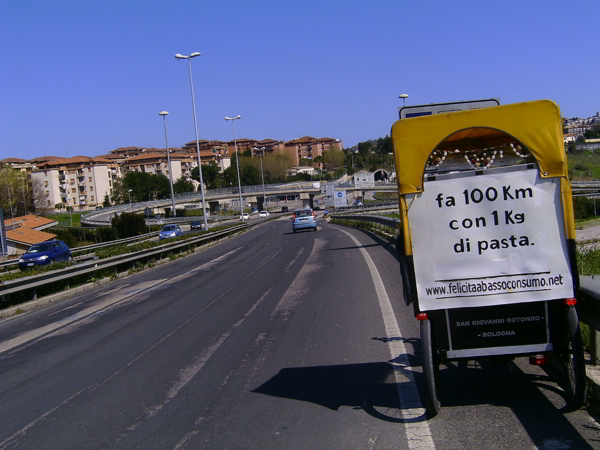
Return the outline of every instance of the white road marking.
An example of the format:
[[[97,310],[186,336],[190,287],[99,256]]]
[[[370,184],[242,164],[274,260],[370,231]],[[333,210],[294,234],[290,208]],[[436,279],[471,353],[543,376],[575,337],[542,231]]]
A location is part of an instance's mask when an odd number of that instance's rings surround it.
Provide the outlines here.
[[[407,350],[402,340],[390,339],[388,343],[390,353],[396,367],[395,375],[400,405],[400,410],[408,443],[409,450],[418,449],[434,450],[435,446],[429,426],[425,418],[425,409],[422,404],[411,368]],[[352,239],[361,252],[368,266],[376,291],[385,326],[387,337],[397,337],[401,336],[394,312],[380,275],[371,257],[358,240],[348,232],[344,230],[340,230]]]
[[[289,271],[292,266],[298,259],[304,250],[304,247],[302,247],[299,251],[295,257],[287,266],[284,270],[284,273],[290,272]]]
[[[53,313],[47,315],[49,316],[46,317],[50,317],[51,316],[75,307],[82,304],[84,302],[79,302],[71,306],[64,308]]]
[[[317,254],[324,247],[326,240],[318,237],[314,242],[313,248],[309,257],[294,280],[290,285],[271,315],[273,317],[279,314],[286,316],[290,315],[298,300],[309,291],[311,275],[322,267]]]

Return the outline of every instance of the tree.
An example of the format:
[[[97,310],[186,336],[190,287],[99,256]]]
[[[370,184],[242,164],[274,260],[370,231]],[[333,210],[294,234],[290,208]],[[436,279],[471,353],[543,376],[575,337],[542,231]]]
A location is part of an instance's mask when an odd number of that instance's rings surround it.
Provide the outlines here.
[[[223,187],[224,182],[222,172],[221,174],[220,169],[214,161],[212,161],[208,164],[202,165],[202,173],[203,181],[207,189],[215,189]],[[192,179],[193,179],[199,182],[200,180],[198,167],[194,167],[192,171]]]
[[[122,183],[123,187],[120,193],[121,195],[120,203],[124,203],[128,201],[128,192],[131,188],[131,198],[139,201],[146,200],[153,197],[160,198],[165,198],[170,195],[169,180],[164,174],[151,174],[144,172],[139,172],[131,171],[126,173]],[[115,186],[113,186],[113,194],[115,191]]]
[[[242,184],[245,185],[257,185],[261,184],[261,178],[259,169],[253,165],[246,164],[241,174]]]
[[[238,185],[237,174],[237,173],[235,165],[232,165],[223,171],[223,182],[224,186],[222,187],[231,187],[236,186]]]
[[[187,180],[182,176],[173,184],[174,193],[180,193],[193,192],[194,190],[194,186],[192,182]]]
[[[145,219],[143,214],[129,213],[124,212],[119,215],[115,215],[111,220],[112,227],[117,230],[120,238],[132,237],[144,233],[146,229]]]
[[[108,193],[106,193],[103,202],[103,207],[106,208],[111,206],[111,205]]]
[[[343,151],[339,150],[328,150],[323,153],[324,164],[327,170],[335,170],[343,165],[345,159],[345,155]]]
[[[127,197],[127,193],[122,179],[117,179],[113,181],[112,187],[112,191],[111,202],[117,205],[125,203],[125,198]]]

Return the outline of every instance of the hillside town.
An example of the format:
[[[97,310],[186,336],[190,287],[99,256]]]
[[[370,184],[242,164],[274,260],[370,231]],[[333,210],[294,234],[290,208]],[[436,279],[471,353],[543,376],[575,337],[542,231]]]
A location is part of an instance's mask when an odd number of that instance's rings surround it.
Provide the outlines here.
[[[596,112],[596,115],[586,118],[563,118],[563,133],[565,146],[570,146],[569,151],[600,150],[600,112]]]

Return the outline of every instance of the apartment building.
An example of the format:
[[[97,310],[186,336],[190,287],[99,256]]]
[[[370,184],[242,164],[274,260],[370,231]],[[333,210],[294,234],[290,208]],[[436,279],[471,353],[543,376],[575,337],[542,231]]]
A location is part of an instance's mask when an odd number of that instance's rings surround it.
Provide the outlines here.
[[[123,176],[129,171],[142,172],[153,174],[162,174],[169,177],[168,158],[166,152],[155,149],[145,149],[146,151],[136,156],[131,157],[123,161],[121,164]],[[182,167],[182,161],[184,161],[184,170],[186,159],[188,155],[179,151],[182,149],[171,149],[171,160],[172,176],[173,182],[177,181],[183,174]]]
[[[228,143],[218,140],[198,140],[198,147],[200,151],[200,157],[202,164],[207,164],[214,161],[219,166],[219,161],[223,158],[229,157],[230,152],[229,151]],[[183,150],[197,159],[197,152],[196,141],[192,141],[185,144],[182,148]]]
[[[39,179],[44,195],[42,200],[45,204],[36,206],[46,208],[53,208],[57,204],[61,203],[65,206],[70,206],[80,210],[94,209],[103,202],[105,195],[112,195],[112,187],[114,180],[120,176],[120,171],[118,166],[110,161],[99,157],[76,156],[71,158],[57,158],[38,164],[37,169],[32,171],[31,175],[33,179]]]
[[[265,155],[274,154],[283,154],[285,146],[284,145],[284,141],[278,141],[271,139],[265,139],[263,140],[256,141],[256,146],[252,150],[252,156],[259,156],[263,151]]]
[[[297,139],[285,142],[284,147],[284,153],[289,155],[292,159],[294,166],[300,166],[300,160],[304,158],[309,159],[313,159],[319,156],[322,156],[324,151],[331,150],[343,150],[343,142],[338,139],[324,137],[326,138],[316,138],[309,136],[305,136]]]

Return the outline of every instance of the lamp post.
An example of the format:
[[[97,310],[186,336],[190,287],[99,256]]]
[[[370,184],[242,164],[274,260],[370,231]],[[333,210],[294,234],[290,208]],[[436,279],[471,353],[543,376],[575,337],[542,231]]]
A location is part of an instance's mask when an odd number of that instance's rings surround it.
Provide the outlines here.
[[[236,115],[238,116],[232,118],[228,117],[223,118],[227,121],[232,121],[233,129],[233,133],[235,149],[236,157],[237,174],[238,180],[238,188],[240,200],[240,216],[243,220],[243,206],[242,199],[241,182],[239,168],[239,154],[237,148],[237,144],[235,132],[235,120],[241,119],[241,115]]]
[[[403,108],[405,105],[405,99],[409,97],[409,95],[407,94],[400,94],[399,97],[400,98],[403,100]]]
[[[169,180],[170,188],[172,203],[172,216],[176,216],[176,212],[174,195],[173,188],[172,172],[170,154],[168,146],[167,130],[166,117],[169,113],[166,111],[162,111],[158,114],[163,117],[164,121],[165,144],[168,160]]]
[[[263,162],[262,159],[264,155],[265,147],[261,147],[259,150],[261,151],[260,157],[261,171],[262,184],[263,192],[264,209],[268,212],[268,209],[266,205],[267,201],[266,200],[266,196],[264,182]]]
[[[191,90],[193,111],[193,115],[195,132],[198,163],[200,183],[202,203],[203,207],[204,229],[207,230],[208,226],[206,214],[206,208],[204,191],[202,170],[201,165],[201,159],[199,147],[199,143],[196,113],[195,96],[193,84],[191,62],[192,58],[202,55],[198,52],[194,52],[188,56],[182,55],[178,53],[175,56],[176,59],[186,59],[188,62],[188,69],[190,86]]]
[[[129,202],[130,206],[130,210],[132,210],[131,195],[132,189],[130,189],[128,190]]]

